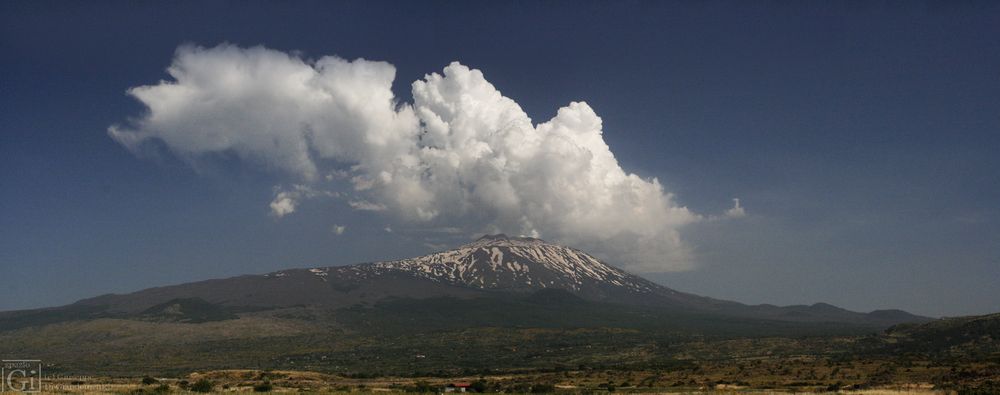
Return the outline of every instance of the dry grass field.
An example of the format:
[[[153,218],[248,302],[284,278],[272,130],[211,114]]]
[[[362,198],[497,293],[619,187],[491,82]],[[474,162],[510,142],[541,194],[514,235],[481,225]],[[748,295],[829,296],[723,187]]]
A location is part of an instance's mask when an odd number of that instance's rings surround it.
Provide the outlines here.
[[[390,393],[442,393],[455,383],[469,383],[483,386],[475,389],[492,392],[513,393],[607,394],[612,393],[669,394],[749,394],[832,393],[865,395],[956,394],[956,391],[937,389],[930,383],[889,384],[873,388],[851,389],[849,384],[837,390],[824,385],[807,386],[799,385],[771,388],[754,387],[749,383],[716,382],[708,379],[716,375],[699,376],[702,382],[689,385],[669,381],[670,373],[647,371],[625,372],[567,372],[544,374],[517,374],[445,378],[427,377],[412,378],[408,377],[351,378],[315,372],[285,371],[224,370],[193,373],[185,377],[169,378],[60,377],[47,379],[42,390],[46,393],[133,394],[197,393],[254,393],[258,392],[343,394]],[[210,383],[206,386],[198,387],[198,383]]]

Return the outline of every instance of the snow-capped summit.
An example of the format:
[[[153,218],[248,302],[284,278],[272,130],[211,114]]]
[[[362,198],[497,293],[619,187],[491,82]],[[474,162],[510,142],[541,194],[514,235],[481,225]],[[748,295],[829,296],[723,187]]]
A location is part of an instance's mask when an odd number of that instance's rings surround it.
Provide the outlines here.
[[[342,273],[364,276],[380,275],[390,272],[402,273],[447,284],[483,289],[528,291],[553,288],[567,290],[582,296],[599,297],[611,293],[649,293],[657,286],[641,278],[609,265],[590,255],[578,250],[545,242],[539,239],[527,237],[513,237],[500,234],[485,236],[454,249],[414,258],[334,268],[328,269]]]

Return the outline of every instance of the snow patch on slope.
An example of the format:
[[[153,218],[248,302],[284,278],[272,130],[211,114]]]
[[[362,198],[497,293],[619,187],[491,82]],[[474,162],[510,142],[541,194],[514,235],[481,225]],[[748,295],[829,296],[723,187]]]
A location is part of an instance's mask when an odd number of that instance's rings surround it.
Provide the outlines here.
[[[365,277],[394,272],[400,272],[434,281],[478,288],[559,288],[578,291],[590,284],[612,285],[643,293],[653,291],[651,284],[580,251],[571,248],[549,244],[535,238],[511,238],[500,235],[485,237],[452,250],[409,259],[381,262],[330,269],[348,272],[356,276]]]

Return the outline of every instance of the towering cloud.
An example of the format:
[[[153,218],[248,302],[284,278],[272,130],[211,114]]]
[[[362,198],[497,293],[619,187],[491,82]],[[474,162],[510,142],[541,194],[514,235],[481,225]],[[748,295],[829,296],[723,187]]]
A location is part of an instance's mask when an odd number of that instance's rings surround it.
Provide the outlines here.
[[[276,217],[293,213],[299,198],[341,197],[352,207],[408,226],[457,228],[469,233],[499,232],[537,236],[594,251],[606,259],[638,271],[683,270],[691,265],[690,255],[677,230],[701,217],[678,205],[655,179],[646,179],[623,171],[602,137],[602,119],[583,101],[560,108],[552,120],[535,125],[515,101],[502,95],[481,73],[456,62],[412,84],[413,104],[397,102],[391,90],[396,71],[390,63],[324,57],[315,61],[260,47],[245,49],[226,44],[214,48],[180,47],[168,72],[174,80],[128,90],[150,110],[130,125],[109,127],[110,136],[137,153],[146,142],[159,141],[179,157],[191,161],[221,153],[238,156],[242,161],[292,177],[295,189],[278,191],[270,207]]]

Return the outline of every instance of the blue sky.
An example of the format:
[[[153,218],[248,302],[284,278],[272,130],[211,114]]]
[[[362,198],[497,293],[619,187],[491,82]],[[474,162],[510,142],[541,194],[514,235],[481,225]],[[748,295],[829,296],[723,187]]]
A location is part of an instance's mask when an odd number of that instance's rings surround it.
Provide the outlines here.
[[[109,126],[142,119],[148,110],[125,90],[173,78],[166,71],[180,45],[262,47],[312,60],[328,55],[384,61],[396,66],[392,91],[399,103],[414,103],[409,84],[456,61],[480,71],[505,96],[514,100],[535,123],[546,122],[571,101],[585,101],[603,121],[603,138],[623,170],[649,179],[655,176],[677,204],[704,218],[677,228],[692,262],[688,270],[645,275],[675,289],[750,303],[798,304],[822,301],[857,310],[897,308],[934,316],[996,312],[1000,294],[1000,158],[1000,6],[986,2],[812,3],[760,2],[523,2],[260,2],[179,2],[165,8],[152,3],[3,2],[0,14],[0,235],[0,267],[6,274],[0,310],[52,306],[107,292],[127,292],[151,286],[305,266],[334,265],[411,256],[432,251],[428,244],[458,242],[456,237],[443,242],[438,231],[382,213],[355,210],[342,199],[303,200],[293,214],[276,219],[269,208],[278,187],[301,181],[229,155],[196,170],[168,150],[157,158],[135,155],[108,135]],[[747,216],[714,220],[730,208],[738,196]],[[330,229],[345,226],[340,236]]]

